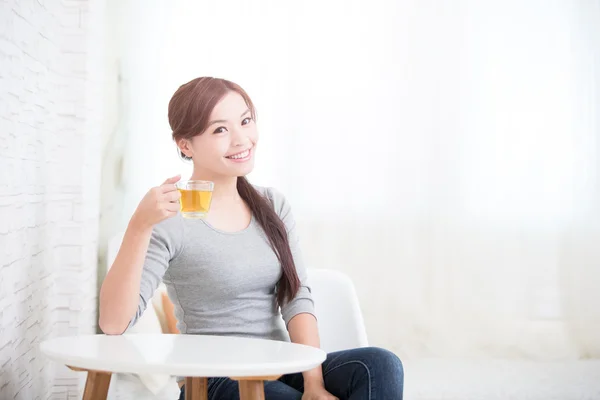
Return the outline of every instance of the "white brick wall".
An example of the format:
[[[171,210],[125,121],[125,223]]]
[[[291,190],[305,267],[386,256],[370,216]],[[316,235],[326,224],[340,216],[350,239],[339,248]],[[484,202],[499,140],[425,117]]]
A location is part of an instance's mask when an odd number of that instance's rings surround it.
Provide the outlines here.
[[[95,332],[97,285],[97,233],[98,229],[102,100],[103,0],[0,0],[0,399],[78,399],[83,377],[47,360],[38,350],[39,340],[60,335]]]

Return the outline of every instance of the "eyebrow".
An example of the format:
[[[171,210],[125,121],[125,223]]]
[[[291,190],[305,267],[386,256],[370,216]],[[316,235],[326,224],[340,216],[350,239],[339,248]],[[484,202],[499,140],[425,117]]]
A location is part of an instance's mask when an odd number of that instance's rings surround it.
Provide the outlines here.
[[[226,123],[229,121],[225,120],[214,120],[209,123],[209,126],[212,126],[213,124],[220,123]],[[240,118],[249,113],[250,111],[250,109],[248,109],[242,113],[240,117]]]

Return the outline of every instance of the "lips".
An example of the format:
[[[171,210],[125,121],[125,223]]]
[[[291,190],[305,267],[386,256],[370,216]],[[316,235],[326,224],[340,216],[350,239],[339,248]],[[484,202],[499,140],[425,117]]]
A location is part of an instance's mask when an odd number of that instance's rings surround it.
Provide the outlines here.
[[[254,146],[251,146],[251,147],[245,150],[229,155],[225,156],[225,158],[235,163],[243,163],[252,159],[253,155]]]
[[[250,149],[248,149],[241,152],[228,156],[226,156],[226,158],[231,159],[242,159],[247,158],[250,154]]]

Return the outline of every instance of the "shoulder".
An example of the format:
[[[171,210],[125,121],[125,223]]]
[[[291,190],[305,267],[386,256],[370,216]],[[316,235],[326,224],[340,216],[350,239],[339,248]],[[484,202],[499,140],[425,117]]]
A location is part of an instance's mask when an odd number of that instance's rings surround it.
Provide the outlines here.
[[[183,222],[183,218],[179,212],[178,214],[170,218],[165,219],[154,226],[154,230],[169,236],[178,235],[181,231]]]
[[[275,210],[280,216],[286,212],[289,208],[289,205],[283,193],[276,189],[272,187],[265,187],[261,186],[253,185],[256,190],[272,204]]]
[[[184,236],[183,231],[184,229],[183,218],[179,212],[176,216],[164,220],[160,222],[153,227],[153,232],[152,234],[153,238],[161,242],[172,252],[176,252],[180,247]]]

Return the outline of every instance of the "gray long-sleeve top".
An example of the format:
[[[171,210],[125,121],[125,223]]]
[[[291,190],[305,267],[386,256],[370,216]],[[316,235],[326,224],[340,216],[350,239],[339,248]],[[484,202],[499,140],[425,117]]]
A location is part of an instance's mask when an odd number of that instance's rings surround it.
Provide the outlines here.
[[[290,246],[301,283],[300,290],[294,299],[279,308],[276,299],[276,285],[282,274],[281,266],[264,232],[253,216],[247,229],[233,233],[223,232],[213,227],[205,221],[185,219],[179,214],[156,225],[153,231],[143,269],[138,310],[128,326],[133,325],[142,314],[161,281],[165,283],[170,298],[174,304],[178,322],[177,327],[181,333],[254,337],[287,341],[288,337],[281,322],[282,316],[285,325],[296,315],[302,313],[314,313],[314,305],[306,279],[306,271],[301,258],[295,224],[289,205],[283,195],[273,189],[256,187],[271,203],[287,229]]]

